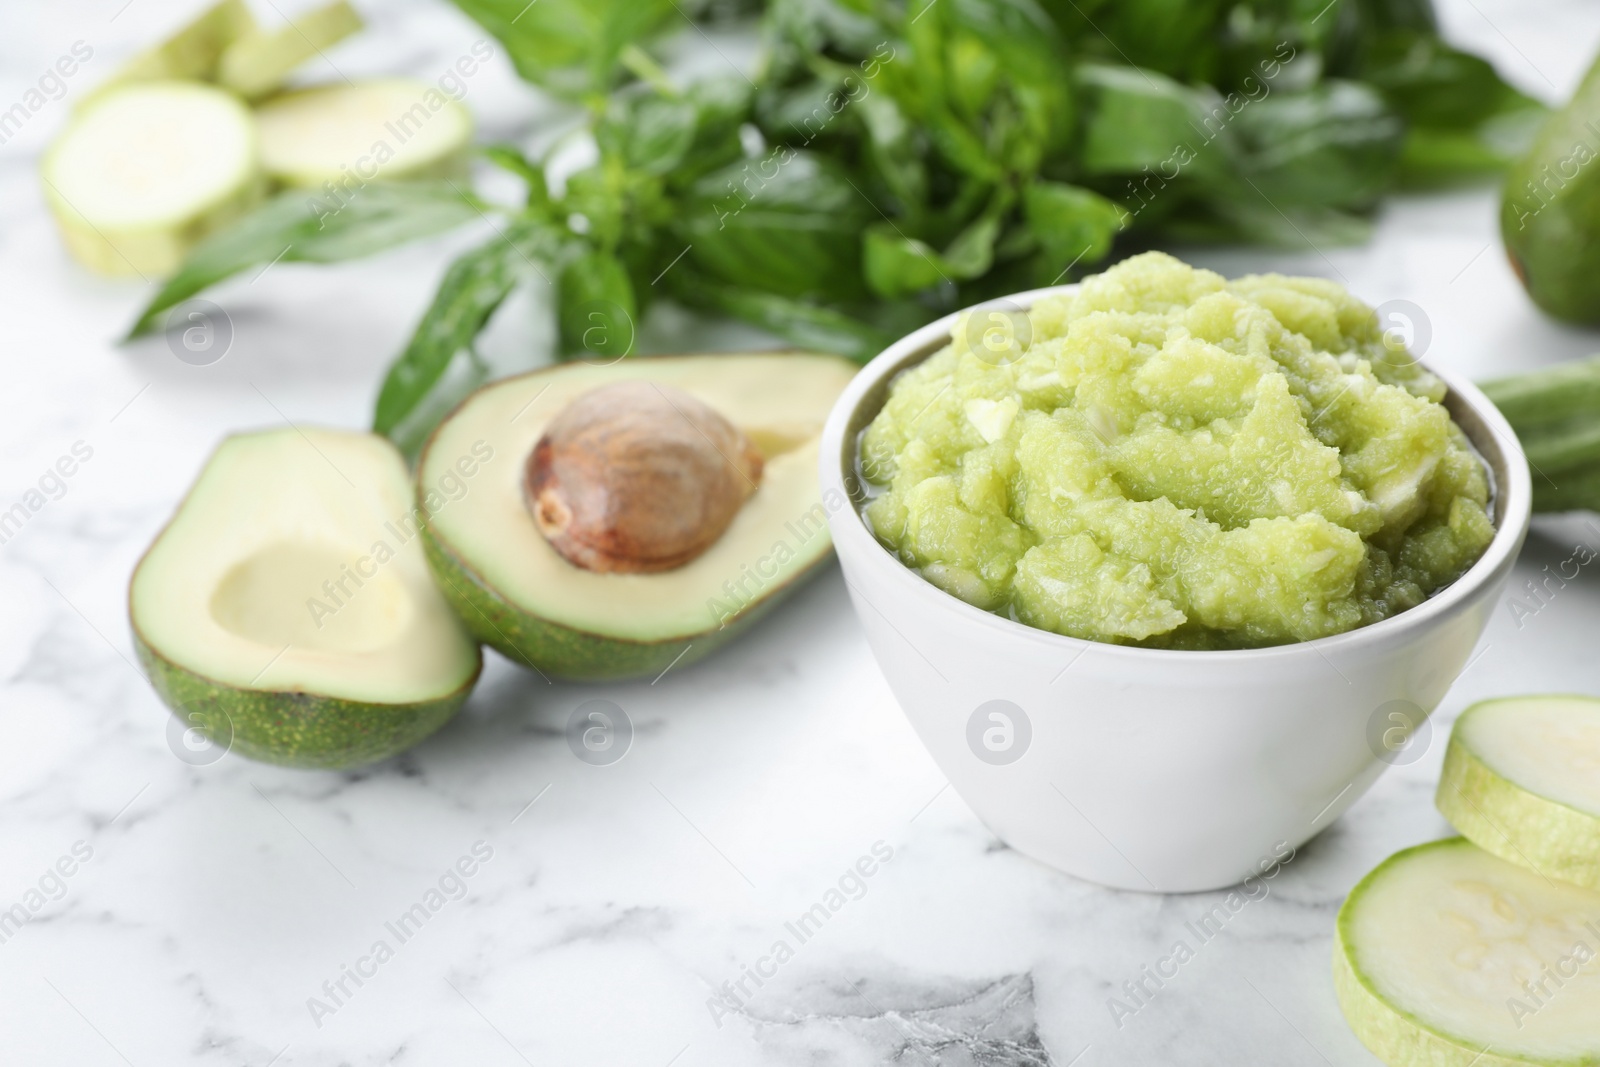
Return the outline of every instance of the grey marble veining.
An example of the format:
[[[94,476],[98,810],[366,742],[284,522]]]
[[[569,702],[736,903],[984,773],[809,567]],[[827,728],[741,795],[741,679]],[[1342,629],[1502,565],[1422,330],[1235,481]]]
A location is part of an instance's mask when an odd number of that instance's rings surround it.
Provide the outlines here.
[[[97,50],[83,77],[0,150],[0,508],[18,499],[78,441],[94,455],[0,552],[0,913],[0,1063],[11,1065],[641,1064],[1259,1065],[1372,1063],[1341,1022],[1328,978],[1332,917],[1348,888],[1388,852],[1448,832],[1430,803],[1448,722],[1474,698],[1535,688],[1600,691],[1592,636],[1600,585],[1575,581],[1531,618],[1500,611],[1475,660],[1446,700],[1422,758],[1391,770],[1354,808],[1251,895],[1150,896],[1100,889],[1049,870],[1001,846],[950,790],[901,717],[866,649],[836,571],[827,571],[748,638],[705,663],[641,683],[587,687],[549,684],[494,657],[461,717],[411,754],[348,775],[292,772],[228,757],[197,767],[169,749],[168,716],[139,673],[127,633],[124,590],[133,565],[222,433],[283,421],[363,426],[379,375],[465,232],[332,270],[283,264],[217,291],[237,330],[233,349],[214,367],[179,365],[159,341],[115,345],[147,287],[88,277],[64,258],[34,181],[37,154],[81,90],[193,4],[74,0],[3,17],[0,100],[16,99],[41,67],[79,38]],[[1490,191],[1393,201],[1366,246],[1304,253],[1186,250],[1191,259],[1228,272],[1280,268],[1340,278],[1369,301],[1411,300],[1432,327],[1428,358],[1478,377],[1589,353],[1598,338],[1544,321],[1519,292],[1499,250]],[[1443,5],[1450,31],[1547,99],[1570,91],[1600,36],[1600,10],[1580,2],[1461,0]],[[366,4],[374,29],[331,58],[353,74],[400,69],[428,77],[482,34],[438,0]],[[562,115],[524,91],[501,60],[468,93],[487,136],[532,139]],[[630,753],[606,768],[576,761],[562,737],[567,715],[591,696],[625,707],[637,730]],[[1570,522],[1540,526],[1518,580],[1595,534]],[[675,341],[699,335],[668,314],[650,326]],[[798,936],[789,928],[822,901],[829,917]],[[861,856],[876,856],[872,876],[840,885]],[[688,41],[682,62],[713,61]],[[512,322],[510,344],[535,330]]]

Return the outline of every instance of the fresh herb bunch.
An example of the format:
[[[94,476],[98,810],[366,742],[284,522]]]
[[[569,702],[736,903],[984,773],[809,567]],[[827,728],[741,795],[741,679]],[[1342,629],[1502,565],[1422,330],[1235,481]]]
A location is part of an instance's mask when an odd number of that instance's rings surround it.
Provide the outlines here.
[[[754,323],[798,345],[866,359],[906,329],[983,298],[1058,281],[1105,258],[1117,236],[1294,243],[1359,236],[1361,214],[1392,188],[1462,180],[1498,169],[1524,144],[1543,108],[1505,84],[1488,64],[1441,41],[1428,0],[771,0],[763,5],[712,1],[690,9],[666,0],[454,0],[501,41],[523,79],[581,108],[599,158],[551,189],[545,165],[506,145],[487,149],[489,159],[527,180],[524,205],[491,206],[457,185],[374,183],[335,213],[314,219],[293,190],[200,247],[145,311],[134,332],[152,329],[163,311],[235,272],[273,259],[342,260],[488,216],[496,234],[452,263],[408,346],[390,369],[377,401],[374,425],[411,452],[444,408],[487,376],[472,341],[516,286],[553,281],[561,358],[627,355],[644,306],[657,297]],[[758,16],[764,56],[758,71],[675,85],[646,50],[664,34],[707,20]]]

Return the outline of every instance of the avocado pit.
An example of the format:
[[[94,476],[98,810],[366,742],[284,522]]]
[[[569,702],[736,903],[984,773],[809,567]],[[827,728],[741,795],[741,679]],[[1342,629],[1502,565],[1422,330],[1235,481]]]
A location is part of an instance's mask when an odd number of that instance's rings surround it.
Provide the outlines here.
[[[627,380],[595,388],[577,396],[549,424],[525,462],[524,501],[542,536],[564,559],[578,567],[598,573],[653,573],[680,567],[701,555],[720,538],[762,479],[763,457],[749,437],[715,410],[683,390],[649,381]]]

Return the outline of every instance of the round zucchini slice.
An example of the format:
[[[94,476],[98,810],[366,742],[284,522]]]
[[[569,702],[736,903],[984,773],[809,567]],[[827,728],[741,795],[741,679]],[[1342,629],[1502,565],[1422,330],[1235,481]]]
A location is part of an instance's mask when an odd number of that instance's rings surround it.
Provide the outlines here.
[[[164,40],[133,56],[74,107],[80,110],[105,93],[129,83],[174,80],[211,81],[224,49],[256,28],[247,4],[240,0],[219,0]]]
[[[1366,1046],[1389,1067],[1583,1067],[1600,1063],[1600,895],[1503,861],[1459,837],[1402,850],[1381,864],[1350,893],[1338,916],[1333,963],[1336,992],[1347,1021]]]
[[[317,187],[331,181],[336,187],[356,187],[370,180],[447,177],[463,173],[473,130],[470,112],[431,85],[403,79],[380,79],[350,84],[336,84],[283,94],[257,108],[263,166],[273,178],[290,185]]]
[[[46,196],[70,252],[91,270],[112,275],[167,275],[176,269],[191,245],[244,212],[260,197],[265,185],[259,169],[255,125],[249,110],[229,93],[193,82],[141,82],[111,91],[80,112],[47,153],[41,166]]]
[[[344,0],[334,0],[326,5],[301,14],[286,25],[271,30],[257,29],[241,36],[227,47],[218,60],[217,79],[222,86],[248,99],[258,99],[278,89],[294,69],[346,37],[360,30],[363,24],[358,12]]]
[[[1462,834],[1482,848],[1510,862],[1526,865],[1546,876],[1600,890],[1600,700],[1583,696],[1547,695],[1490,700],[1467,708],[1453,728],[1436,801],[1438,808]]]

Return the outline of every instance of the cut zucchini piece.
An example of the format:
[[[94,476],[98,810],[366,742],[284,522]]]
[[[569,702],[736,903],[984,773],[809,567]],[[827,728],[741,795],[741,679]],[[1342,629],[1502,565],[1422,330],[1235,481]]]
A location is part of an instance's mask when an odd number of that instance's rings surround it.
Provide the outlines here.
[[[231,436],[213,454],[190,493],[134,571],[130,592],[130,613],[136,647],[157,691],[186,724],[198,716],[205,732],[227,731],[234,750],[249,757],[292,766],[342,768],[384,758],[411,746],[443,725],[467,698],[481,667],[479,651],[435,586],[424,560],[408,470],[398,451],[384,438],[356,432],[290,428]]]
[[[1503,859],[1529,866],[1546,876],[1600,890],[1600,700],[1581,696],[1550,695],[1491,700],[1467,708],[1453,728],[1436,801],[1438,808],[1464,836]]]
[[[467,109],[427,83],[398,79],[382,79],[352,84],[336,84],[283,94],[257,108],[263,166],[272,177],[287,184],[315,187],[331,182],[448,177],[465,173],[466,153],[472,137],[472,119]]]
[[[193,82],[151,82],[129,85],[108,93],[76,117],[43,158],[42,171],[47,199],[71,253],[92,270],[113,275],[165,275],[176,269],[188,249],[197,241],[244,212],[259,198],[266,184],[259,170],[255,125],[249,110],[229,93]]]
[[[220,0],[161,43],[136,54],[76,106],[79,110],[111,89],[136,82],[171,80],[214,81],[221,55],[232,43],[256,30],[255,21],[243,0]]]
[[[238,39],[225,50],[219,62],[217,80],[225,87],[253,101],[278,89],[293,70],[325,49],[361,29],[363,24],[358,12],[344,0],[335,1],[301,15],[279,29],[254,31]]]
[[[1483,851],[1464,838],[1453,838],[1401,851],[1381,864],[1352,891],[1338,915],[1334,954],[1334,982],[1341,1007],[1355,1034],[1389,1067],[1507,1067],[1529,1064],[1568,1067],[1600,1064],[1600,894],[1543,877]]]

